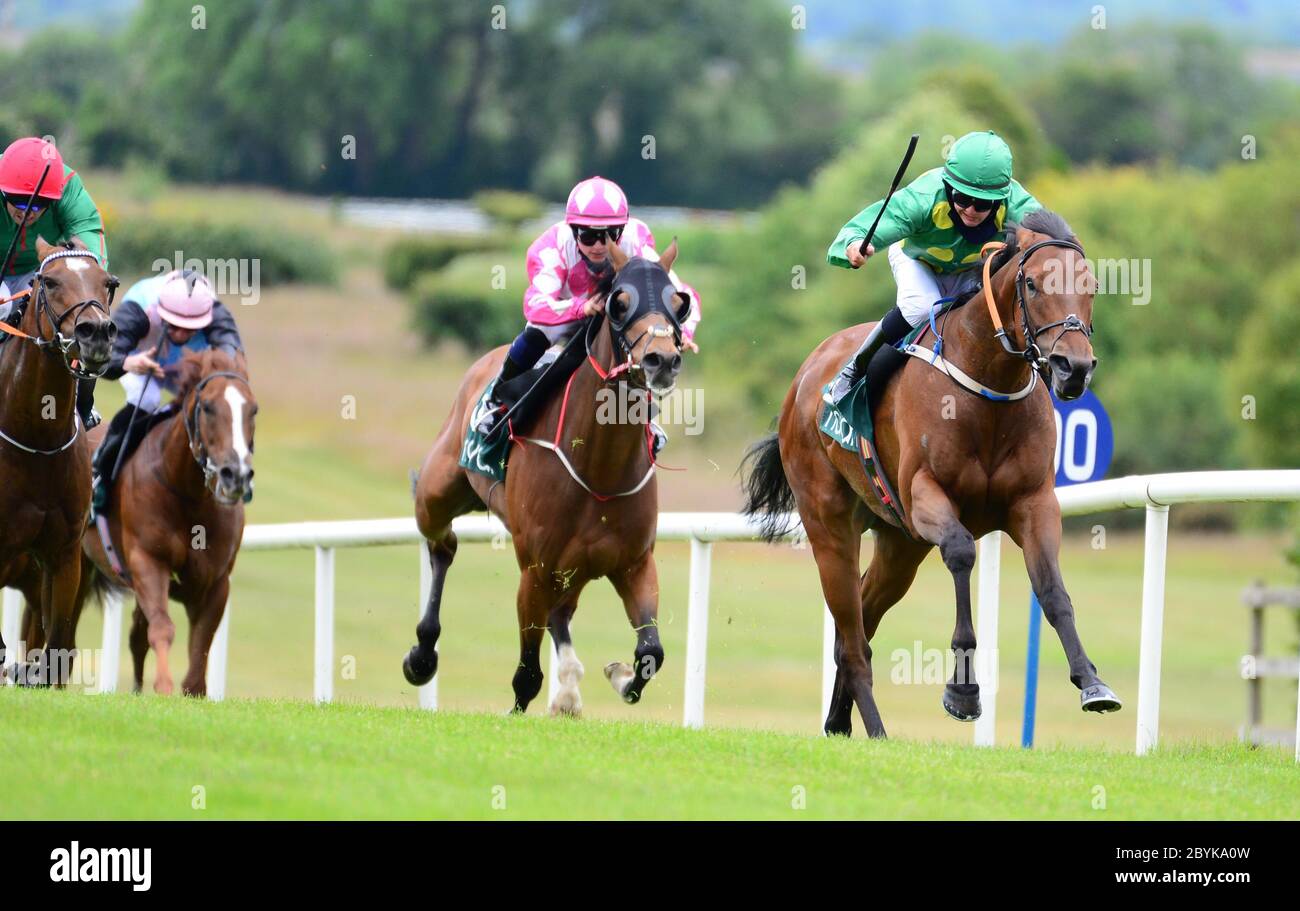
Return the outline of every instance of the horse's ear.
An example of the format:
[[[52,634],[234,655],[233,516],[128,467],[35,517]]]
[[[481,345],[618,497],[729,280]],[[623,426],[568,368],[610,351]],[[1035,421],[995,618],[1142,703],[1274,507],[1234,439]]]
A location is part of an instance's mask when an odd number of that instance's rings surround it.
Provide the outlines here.
[[[674,237],[668,248],[660,256],[660,264],[665,271],[671,270],[673,262],[675,261],[679,251],[676,237]]]
[[[35,247],[38,261],[44,261],[51,253],[55,252],[58,248],[53,245],[46,242],[42,236],[37,236]]]
[[[610,260],[615,272],[621,271],[630,259],[617,243],[608,245],[608,253]]]

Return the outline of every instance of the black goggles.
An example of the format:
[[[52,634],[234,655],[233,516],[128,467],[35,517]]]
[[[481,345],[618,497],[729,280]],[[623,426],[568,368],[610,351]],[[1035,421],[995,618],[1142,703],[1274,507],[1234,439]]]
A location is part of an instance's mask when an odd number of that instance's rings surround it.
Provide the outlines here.
[[[21,212],[42,212],[47,208],[53,204],[52,200],[39,198],[33,199],[29,206],[25,198],[17,198],[8,194],[3,194],[3,199],[5,203],[12,206]]]
[[[586,226],[572,225],[571,229],[576,240],[584,246],[591,246],[603,241],[608,237],[610,243],[617,243],[620,239],[625,226],[590,227]]]
[[[951,193],[954,205],[963,208],[971,208],[978,212],[988,212],[998,204],[996,200],[991,200],[974,197],[957,190],[953,189]]]

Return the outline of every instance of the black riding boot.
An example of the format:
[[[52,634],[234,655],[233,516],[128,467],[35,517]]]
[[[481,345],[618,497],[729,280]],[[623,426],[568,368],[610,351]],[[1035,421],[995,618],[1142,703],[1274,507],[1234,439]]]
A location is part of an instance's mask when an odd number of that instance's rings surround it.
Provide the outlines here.
[[[77,409],[83,425],[86,430],[92,429],[100,423],[102,419],[94,407],[94,393],[97,379],[89,378],[77,380]]]
[[[114,416],[104,437],[94,454],[92,463],[95,482],[93,498],[95,510],[102,510],[107,500],[107,493],[111,486],[119,454],[125,442],[133,419],[137,411],[135,406],[127,404]]]
[[[502,385],[532,368],[545,352],[550,342],[542,331],[528,326],[517,338],[510,348],[505,358],[493,388],[493,392],[486,404],[488,410],[475,428],[481,434],[486,436],[491,434],[504,414],[505,409],[497,391]]]
[[[903,316],[897,307],[893,307],[871,331],[854,356],[836,377],[824,398],[828,403],[838,405],[853,388],[865,371],[875,353],[886,344],[894,344],[906,336],[913,328]]]

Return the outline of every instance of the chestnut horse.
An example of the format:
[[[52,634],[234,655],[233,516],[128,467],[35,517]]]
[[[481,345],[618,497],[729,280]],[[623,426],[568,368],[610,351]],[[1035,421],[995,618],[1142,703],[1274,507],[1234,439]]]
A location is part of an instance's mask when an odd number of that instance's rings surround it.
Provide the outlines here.
[[[1013,394],[1044,378],[1020,399],[998,401],[980,395],[929,364],[910,357],[885,388],[874,413],[877,449],[882,468],[898,493],[906,527],[898,527],[870,489],[860,459],[818,430],[822,391],[871,328],[864,324],[831,335],[803,363],[784,401],[777,432],[749,449],[746,513],[764,515],[762,530],[769,541],[784,530],[780,517],[796,505],[818,566],[823,594],[835,622],[836,677],[825,733],[849,735],[854,704],[872,738],[886,735],[873,694],[870,642],[884,613],[907,593],[922,559],[936,545],[955,582],[956,622],[951,644],[957,664],[943,696],[943,708],[957,720],[972,721],[982,712],[972,659],[976,644],[971,615],[970,580],[979,535],[1004,529],[1022,549],[1033,588],[1068,657],[1070,674],[1086,711],[1115,711],[1121,702],[1101,680],[1082,647],[1058,564],[1062,520],[1054,489],[1054,416],[1046,381],[1063,401],[1083,395],[1096,363],[1090,346],[1093,280],[1077,238],[1060,217],[1045,211],[1032,214],[1010,233],[1007,245],[984,260],[985,291],[947,315],[942,328],[945,360],[987,388]],[[859,578],[860,537],[870,527],[875,535],[874,555],[866,572]]]
[[[145,659],[151,646],[157,661],[154,690],[161,695],[174,691],[168,656],[176,632],[168,610],[169,597],[184,604],[190,624],[188,671],[181,685],[184,695],[205,696],[208,652],[227,605],[230,578],[242,538],[245,521],[243,502],[252,489],[254,424],[258,407],[249,383],[245,357],[210,348],[200,353],[188,353],[174,366],[178,373],[175,414],[150,429],[133,455],[123,464],[106,508],[111,540],[128,578],[119,576],[95,526],[88,529],[84,537],[85,569],[96,589],[130,586],[136,599],[129,639],[134,667],[134,692],[142,690]],[[91,586],[83,586],[79,613]]]
[[[0,460],[0,586],[15,586],[24,593],[38,640],[25,643],[36,650],[33,664],[17,663],[18,682],[63,685],[70,675],[75,644],[75,601],[81,579],[80,542],[89,509],[91,493],[91,464],[76,406],[77,380],[100,375],[108,365],[117,329],[107,317],[117,282],[79,240],[53,246],[37,237],[36,250],[41,264],[29,288],[16,295],[10,320],[0,330]]]
[[[425,612],[416,629],[418,641],[403,660],[403,673],[410,684],[424,685],[436,674],[442,589],[458,545],[451,520],[470,511],[488,508],[510,529],[521,574],[517,600],[521,656],[513,679],[514,711],[524,712],[543,683],[539,648],[548,629],[559,655],[554,669],[561,686],[550,708],[553,714],[580,715],[582,705],[578,684],[584,673],[572,644],[570,624],[583,588],[594,578],[608,577],[621,598],[637,639],[633,666],[618,661],[605,666],[606,677],[626,702],[637,703],[648,680],[662,666],[663,654],[657,625],[658,587],[654,550],[658,510],[656,481],[648,434],[649,409],[627,408],[624,422],[598,420],[597,396],[614,392],[634,399],[671,391],[681,365],[681,324],[689,310],[689,298],[674,289],[667,275],[678,249],[674,241],[657,262],[637,257],[630,260],[617,246],[609,247],[613,273],[606,272],[606,313],[585,323],[588,355],[570,379],[563,396],[547,403],[527,426],[511,427],[514,443],[504,484],[458,465],[465,432],[483,390],[499,370],[507,347],[499,347],[478,360],[463,379],[451,412],[419,473],[415,512],[432,570],[432,584]]]

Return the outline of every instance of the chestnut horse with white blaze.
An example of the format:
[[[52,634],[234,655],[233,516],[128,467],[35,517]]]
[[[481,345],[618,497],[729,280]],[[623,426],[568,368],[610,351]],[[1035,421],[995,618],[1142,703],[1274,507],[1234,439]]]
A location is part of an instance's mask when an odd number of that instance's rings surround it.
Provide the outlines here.
[[[871,328],[859,325],[830,336],[804,361],[784,401],[777,432],[749,449],[746,513],[763,517],[764,536],[770,540],[784,530],[779,517],[797,507],[818,567],[824,597],[835,622],[836,677],[825,732],[848,735],[855,704],[871,737],[886,735],[873,694],[870,642],[885,612],[908,592],[922,558],[936,545],[955,583],[956,621],[951,643],[957,662],[941,704],[957,720],[972,721],[982,713],[973,659],[976,643],[971,614],[970,577],[976,554],[975,538],[996,530],[1005,530],[1022,550],[1033,589],[1068,658],[1070,675],[1085,711],[1106,712],[1120,709],[1120,700],[1099,678],[1079,639],[1072,605],[1058,566],[1062,519],[1054,488],[1055,419],[1047,382],[1063,401],[1084,393],[1096,363],[1090,342],[1094,283],[1079,242],[1059,215],[1035,212],[984,260],[984,290],[943,318],[944,359],[957,370],[947,373],[911,356],[885,387],[873,414],[879,465],[897,493],[903,516],[902,527],[869,486],[860,458],[818,429],[822,391]],[[859,577],[860,537],[869,527],[874,532],[874,552],[868,570]],[[971,387],[978,385],[1014,396],[986,397]]]
[[[227,605],[231,575],[241,543],[245,522],[244,500],[252,493],[254,431],[257,403],[250,385],[244,356],[210,348],[200,353],[186,353],[175,367],[178,372],[175,414],[150,429],[131,458],[124,463],[106,508],[111,541],[127,577],[119,576],[96,528],[88,529],[84,539],[85,571],[98,594],[108,587],[132,589],[136,599],[129,639],[134,667],[134,691],[142,690],[145,660],[151,647],[156,655],[155,692],[170,695],[174,686],[168,658],[176,630],[168,610],[169,598],[184,604],[190,624],[188,671],[180,687],[185,695],[205,696],[208,652]],[[92,586],[83,586],[83,599]]]
[[[61,685],[67,682],[75,646],[75,603],[81,579],[80,542],[90,506],[91,472],[89,453],[76,408],[77,380],[100,375],[109,364],[116,328],[107,316],[118,282],[78,240],[52,246],[39,237],[35,246],[41,264],[29,288],[16,295],[10,319],[0,329],[0,467],[0,586],[14,586],[24,593],[30,618],[25,646],[36,651],[34,664],[17,664],[18,682]],[[0,641],[0,649],[17,645]]]
[[[520,657],[513,679],[514,711],[523,712],[541,689],[540,647],[548,629],[557,649],[558,694],[550,707],[553,714],[579,715],[582,707],[578,686],[584,671],[571,642],[570,625],[581,593],[589,581],[606,576],[617,590],[637,638],[633,665],[615,661],[605,667],[606,676],[625,702],[635,703],[664,658],[657,625],[658,587],[654,550],[658,507],[648,409],[627,409],[628,421],[598,421],[597,396],[611,390],[634,398],[670,392],[681,366],[681,323],[689,313],[689,297],[673,288],[667,274],[678,251],[675,241],[656,262],[639,257],[629,259],[617,245],[611,245],[605,313],[586,323],[587,355],[570,378],[563,395],[545,404],[527,426],[511,426],[513,446],[504,483],[459,466],[459,455],[473,411],[485,387],[497,374],[507,347],[497,348],[476,362],[463,380],[451,412],[420,471],[416,493],[416,515],[432,570],[432,584],[425,612],[416,629],[418,642],[403,660],[403,674],[412,685],[426,684],[436,672],[442,589],[458,545],[451,520],[472,510],[490,509],[510,530],[521,575],[517,596]]]

